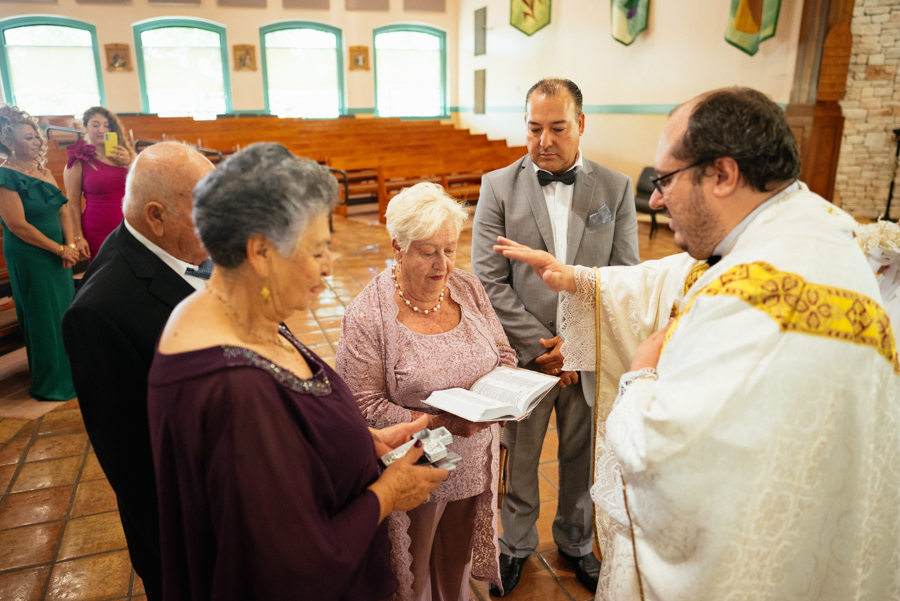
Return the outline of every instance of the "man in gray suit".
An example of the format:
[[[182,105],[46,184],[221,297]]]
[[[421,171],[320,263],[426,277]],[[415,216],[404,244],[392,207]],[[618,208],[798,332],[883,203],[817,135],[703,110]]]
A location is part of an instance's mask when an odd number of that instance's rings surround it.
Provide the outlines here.
[[[601,266],[639,263],[636,218],[631,179],[583,158],[578,144],[585,125],[581,90],[570,80],[551,78],[536,83],[526,95],[527,156],[507,167],[484,175],[474,220],[472,246],[473,271],[481,280],[522,366],[561,377],[560,384],[546,396],[527,420],[507,423],[503,440],[509,447],[510,489],[500,513],[504,531],[500,538],[500,565],[504,594],[508,594],[518,582],[523,564],[539,543],[536,523],[539,513],[538,463],[551,412],[555,407],[559,450],[559,498],[552,534],[562,556],[570,562],[580,583],[595,591],[600,564],[592,554],[591,446],[594,387],[593,373],[580,374],[562,371],[561,341],[556,334],[559,322],[559,295],[548,290],[525,262],[511,262],[491,249],[501,235],[531,247],[548,251],[567,264]],[[501,591],[492,585],[491,593],[498,596]]]

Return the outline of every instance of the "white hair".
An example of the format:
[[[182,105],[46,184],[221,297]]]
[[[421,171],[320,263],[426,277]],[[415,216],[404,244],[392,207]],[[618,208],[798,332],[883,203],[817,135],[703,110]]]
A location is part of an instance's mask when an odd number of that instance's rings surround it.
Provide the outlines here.
[[[448,219],[455,227],[458,236],[469,216],[464,205],[446,193],[440,185],[423,181],[410,188],[406,188],[390,201],[385,215],[387,231],[397,242],[402,252],[406,252],[413,241],[428,239],[433,236]]]

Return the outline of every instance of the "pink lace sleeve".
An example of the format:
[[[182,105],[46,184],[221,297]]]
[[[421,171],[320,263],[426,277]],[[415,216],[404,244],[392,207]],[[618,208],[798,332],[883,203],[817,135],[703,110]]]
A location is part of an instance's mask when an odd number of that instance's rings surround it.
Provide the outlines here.
[[[363,415],[371,427],[379,429],[403,422],[413,421],[413,412],[388,400],[384,372],[384,356],[382,343],[380,339],[384,332],[384,325],[373,294],[365,295],[361,294],[345,312],[342,322],[340,342],[336,360],[336,370],[349,386]]]
[[[560,310],[561,318],[559,333],[564,342],[561,349],[564,360],[564,371],[594,371],[596,367],[596,327],[595,320],[596,274],[594,269],[575,265],[576,294],[563,293]]]

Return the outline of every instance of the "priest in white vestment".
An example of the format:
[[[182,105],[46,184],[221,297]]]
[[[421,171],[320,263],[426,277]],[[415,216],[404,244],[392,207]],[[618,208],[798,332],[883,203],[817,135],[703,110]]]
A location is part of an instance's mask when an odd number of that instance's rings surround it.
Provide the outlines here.
[[[707,93],[673,111],[661,137],[655,165],[661,174],[650,204],[670,212],[676,242],[689,252],[632,267],[574,268],[561,265],[551,256],[502,239],[497,251],[529,263],[552,289],[567,292],[563,305],[564,370],[597,369],[595,484],[593,488],[602,561],[597,600],[788,600],[900,599],[900,370],[894,336],[873,274],[853,238],[854,220],[795,180],[799,171],[798,149],[780,108],[755,90],[734,88]]]

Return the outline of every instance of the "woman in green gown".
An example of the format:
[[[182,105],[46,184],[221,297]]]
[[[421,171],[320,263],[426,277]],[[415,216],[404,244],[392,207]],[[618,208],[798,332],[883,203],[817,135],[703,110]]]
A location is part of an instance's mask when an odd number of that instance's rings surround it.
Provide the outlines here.
[[[72,268],[78,258],[69,212],[65,206],[67,199],[60,191],[52,175],[44,166],[44,144],[36,120],[16,107],[0,104],[0,154],[5,160],[0,167],[0,218],[3,234],[3,254],[7,263],[18,322],[25,341],[31,377],[30,395],[40,401],[66,401],[76,396],[61,336],[61,320],[74,295]]]

